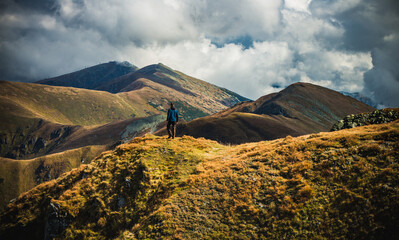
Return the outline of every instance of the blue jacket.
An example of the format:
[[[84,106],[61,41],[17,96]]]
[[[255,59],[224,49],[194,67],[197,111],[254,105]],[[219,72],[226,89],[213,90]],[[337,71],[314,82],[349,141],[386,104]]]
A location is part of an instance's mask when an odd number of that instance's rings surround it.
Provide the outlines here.
[[[170,122],[178,122],[178,118],[179,118],[178,114],[178,110],[174,108],[170,108],[168,111],[167,116],[167,121]]]

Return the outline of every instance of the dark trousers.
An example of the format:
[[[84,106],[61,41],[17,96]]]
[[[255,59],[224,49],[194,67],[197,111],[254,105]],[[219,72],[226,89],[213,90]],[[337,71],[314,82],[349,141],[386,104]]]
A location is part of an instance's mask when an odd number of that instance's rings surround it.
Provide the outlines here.
[[[176,128],[176,122],[172,122],[168,121],[167,125],[167,129],[169,136],[170,137],[175,138]]]

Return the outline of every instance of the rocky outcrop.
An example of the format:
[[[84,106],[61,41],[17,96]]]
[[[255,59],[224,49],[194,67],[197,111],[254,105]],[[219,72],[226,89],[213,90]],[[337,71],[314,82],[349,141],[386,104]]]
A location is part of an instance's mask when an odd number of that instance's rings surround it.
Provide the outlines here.
[[[367,113],[363,113],[354,115],[354,114],[346,116],[345,118],[335,123],[331,129],[331,131],[336,131],[344,129],[352,128],[360,126],[368,125],[373,124],[379,124],[391,122],[396,120],[399,119],[399,108],[394,108],[396,109],[386,109],[378,110],[371,112]]]
[[[44,239],[46,240],[50,240],[55,238],[59,236],[69,225],[72,221],[72,218],[68,213],[61,210],[59,205],[51,202],[49,206],[49,211],[45,225]]]
[[[17,129],[9,129],[2,131],[0,129],[0,156],[13,159],[27,159],[41,156],[52,153],[61,144],[74,132],[82,127],[79,126],[71,126],[58,124],[49,122],[42,119],[34,119],[30,122],[25,124],[21,124]]]

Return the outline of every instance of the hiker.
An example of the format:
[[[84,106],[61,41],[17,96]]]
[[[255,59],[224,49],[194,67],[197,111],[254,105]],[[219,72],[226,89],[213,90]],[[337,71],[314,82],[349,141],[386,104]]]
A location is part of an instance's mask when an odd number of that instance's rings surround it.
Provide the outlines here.
[[[176,125],[178,121],[178,110],[175,108],[173,103],[170,104],[170,109],[168,109],[167,116],[167,129],[169,136],[168,138],[175,138],[176,126]]]

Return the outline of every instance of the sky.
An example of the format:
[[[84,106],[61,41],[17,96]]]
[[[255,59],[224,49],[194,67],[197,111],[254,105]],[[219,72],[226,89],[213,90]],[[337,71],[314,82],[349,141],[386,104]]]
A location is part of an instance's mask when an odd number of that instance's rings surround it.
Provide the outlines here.
[[[0,5],[0,79],[14,81],[32,81],[64,74],[101,63],[112,61],[127,61],[139,67],[161,63],[192,76],[229,89],[253,100],[270,93],[279,91],[296,82],[309,82],[339,91],[358,92],[371,98],[382,106],[399,107],[399,1],[395,0],[1,0]]]

